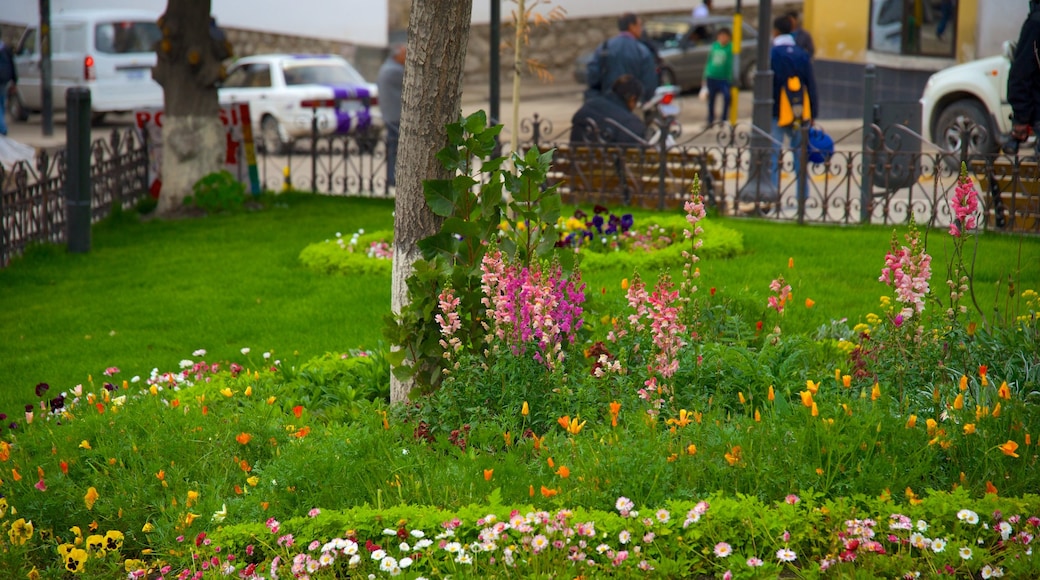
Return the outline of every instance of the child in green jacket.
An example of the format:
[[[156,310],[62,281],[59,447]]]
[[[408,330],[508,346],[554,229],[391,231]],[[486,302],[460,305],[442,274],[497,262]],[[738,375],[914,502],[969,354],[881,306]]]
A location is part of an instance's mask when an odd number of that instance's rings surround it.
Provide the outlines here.
[[[723,98],[723,107],[719,117],[720,121],[726,120],[731,104],[731,96],[730,91],[733,75],[733,56],[731,42],[732,35],[730,29],[724,27],[718,30],[715,41],[711,47],[705,67],[704,80],[701,91],[702,100],[706,95],[708,103],[708,126],[715,124],[715,109],[716,97],[721,94]]]

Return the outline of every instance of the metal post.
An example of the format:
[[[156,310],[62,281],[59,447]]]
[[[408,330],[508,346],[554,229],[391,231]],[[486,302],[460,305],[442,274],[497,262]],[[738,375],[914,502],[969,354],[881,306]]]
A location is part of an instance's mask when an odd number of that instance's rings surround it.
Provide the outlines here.
[[[317,148],[319,135],[318,130],[318,119],[317,106],[316,104],[312,110],[312,128],[311,157],[311,193],[317,193]]]
[[[754,127],[751,143],[751,169],[748,181],[738,194],[739,199],[746,202],[775,201],[779,198],[778,184],[769,179],[769,172],[767,168],[772,141],[769,137],[771,132],[773,101],[772,93],[773,81],[773,73],[770,66],[771,37],[768,31],[772,31],[771,16],[771,0],[761,0],[759,7],[759,17],[757,53],[757,68],[754,82],[753,123]]]
[[[42,113],[41,126],[43,136],[49,137],[53,135],[53,91],[50,13],[50,0],[39,0],[40,16],[41,84],[41,101]]]
[[[735,12],[733,17],[732,46],[733,62],[732,77],[734,80],[731,87],[731,107],[728,113],[731,125],[736,125],[738,117],[738,108],[742,68],[741,63],[741,47],[743,40],[743,31],[742,24],[743,20],[742,11],[742,0],[736,0]]]
[[[671,120],[667,117],[662,117],[658,122],[660,129],[660,135],[658,141],[659,170],[658,175],[659,183],[658,188],[659,198],[658,211],[664,211],[666,199],[666,173],[667,165],[669,126]]]
[[[799,165],[797,175],[797,189],[796,193],[797,205],[797,220],[799,224],[805,224],[805,216],[806,204],[808,196],[808,158],[809,136],[809,125],[804,123],[799,127],[800,137],[800,147],[797,153],[799,157]]]
[[[860,223],[869,223],[872,211],[873,187],[873,180],[875,167],[874,146],[873,141],[876,136],[874,131],[875,115],[875,101],[876,67],[872,64],[866,64],[864,75],[863,125],[862,131],[863,135],[862,152],[863,160],[861,164],[862,170],[860,200]]]
[[[66,90],[67,121],[66,126],[66,162],[67,166],[66,181],[67,243],[69,251],[75,253],[88,253],[91,245],[91,212],[90,151],[91,95],[89,90],[81,87],[73,87]]]
[[[500,123],[500,104],[501,99],[500,88],[500,56],[501,34],[501,0],[490,0],[490,52],[489,93],[489,109],[490,121],[492,125]]]

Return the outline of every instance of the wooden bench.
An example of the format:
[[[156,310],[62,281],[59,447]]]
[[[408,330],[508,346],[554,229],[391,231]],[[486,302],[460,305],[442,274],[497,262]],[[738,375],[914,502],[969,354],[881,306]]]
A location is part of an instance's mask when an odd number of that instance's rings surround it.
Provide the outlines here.
[[[977,178],[980,188],[980,195],[985,201],[987,225],[991,229],[1006,231],[1040,233],[1040,169],[1036,161],[1029,161],[1014,159],[999,158],[995,160],[975,160],[970,163],[971,172]]]
[[[713,160],[698,153],[670,150],[664,156],[664,200],[661,194],[661,152],[656,148],[558,144],[554,154],[553,167],[549,175],[549,184],[558,186],[563,201],[570,204],[591,203],[609,207],[628,206],[650,209],[679,209],[690,197],[695,176],[701,179],[701,194],[708,204],[723,210],[726,204],[716,184],[721,182],[722,172],[711,167]]]

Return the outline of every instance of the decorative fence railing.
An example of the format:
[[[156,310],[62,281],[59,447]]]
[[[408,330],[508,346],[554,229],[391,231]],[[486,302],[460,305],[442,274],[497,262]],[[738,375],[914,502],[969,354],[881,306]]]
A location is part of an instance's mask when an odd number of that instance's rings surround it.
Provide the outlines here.
[[[1040,235],[1040,171],[1037,155],[972,155],[966,150],[952,153],[939,150],[902,125],[883,128],[873,124],[836,138],[835,152],[812,163],[808,147],[781,148],[767,136],[764,148],[752,136],[754,129],[748,125],[718,126],[687,136],[676,131],[656,144],[633,148],[569,143],[570,128],[555,134],[550,122],[535,115],[520,125],[523,148],[556,149],[549,184],[557,184],[566,201],[661,208],[677,207],[689,196],[695,179],[700,180],[703,196],[722,213],[822,224],[905,224],[911,219],[928,227],[947,227],[951,220],[949,204],[962,161],[979,186],[983,229]],[[301,141],[284,154],[259,150],[257,160],[262,189],[276,191],[291,189],[334,195],[389,197],[392,193],[386,182],[386,148],[379,136],[336,135]],[[20,163],[9,169],[0,168],[0,267],[32,243],[65,241],[65,152],[42,151],[34,164]],[[94,221],[105,217],[116,205],[127,209],[147,195],[149,155],[143,136],[129,127],[93,143],[91,170]]]
[[[39,150],[34,163],[20,161],[8,168],[0,166],[0,267],[5,267],[13,257],[22,253],[27,246],[34,243],[62,243],[67,240],[65,187],[66,175],[66,154],[64,149]],[[91,145],[91,177],[92,220],[96,222],[109,215],[116,206],[127,210],[147,195],[148,150],[143,138],[135,129],[114,129],[108,138],[95,140]]]

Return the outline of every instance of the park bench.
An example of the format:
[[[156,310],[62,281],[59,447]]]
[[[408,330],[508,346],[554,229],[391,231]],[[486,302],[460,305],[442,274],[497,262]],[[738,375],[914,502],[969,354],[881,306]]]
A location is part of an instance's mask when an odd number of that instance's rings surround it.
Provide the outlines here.
[[[1040,233],[1040,167],[1035,160],[1031,160],[999,158],[995,160],[974,160],[970,163],[972,171],[979,181],[980,193],[988,200],[987,224],[990,229],[1006,231]]]
[[[722,209],[726,205],[714,186],[722,177],[721,171],[712,168],[713,159],[701,153],[678,150],[670,150],[664,154],[664,199],[661,198],[661,151],[654,147],[622,147],[610,145],[581,145],[557,144],[553,159],[553,167],[548,177],[549,185],[557,185],[563,201],[570,204],[589,203],[610,207],[627,206],[649,209],[678,209],[688,200],[695,177],[699,177],[702,183],[701,192],[708,204]]]

